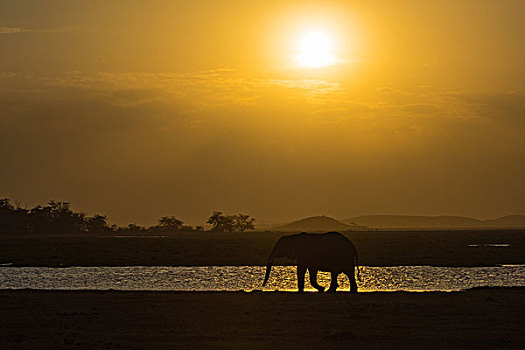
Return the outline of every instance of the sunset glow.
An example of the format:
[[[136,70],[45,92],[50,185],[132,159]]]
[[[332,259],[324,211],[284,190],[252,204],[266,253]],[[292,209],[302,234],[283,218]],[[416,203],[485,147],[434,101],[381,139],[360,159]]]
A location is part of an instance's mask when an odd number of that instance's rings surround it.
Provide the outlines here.
[[[0,193],[32,208],[51,199],[64,200],[89,213],[104,212],[112,223],[154,225],[158,217],[172,214],[188,224],[201,225],[212,211],[253,214],[258,223],[283,223],[310,215],[326,215],[337,218],[380,213],[411,215],[463,215],[479,218],[490,218],[525,212],[525,88],[524,1],[478,1],[456,0],[430,1],[241,1],[95,0],[87,2],[62,0],[44,1],[3,0],[0,12],[0,129]]]

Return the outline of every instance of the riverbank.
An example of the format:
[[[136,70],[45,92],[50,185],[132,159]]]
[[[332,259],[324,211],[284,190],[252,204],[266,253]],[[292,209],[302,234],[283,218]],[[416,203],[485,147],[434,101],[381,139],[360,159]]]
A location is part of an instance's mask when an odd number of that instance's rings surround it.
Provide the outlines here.
[[[226,233],[199,232],[183,232],[163,235],[129,234],[35,235],[0,235],[0,264],[10,264],[14,266],[48,266],[52,267],[75,266],[243,266],[264,265],[268,254],[274,244],[285,233],[271,232]],[[444,266],[494,266],[500,264],[525,264],[525,230],[451,230],[449,231],[369,231],[351,232],[346,235],[354,242],[358,250],[360,265],[373,266],[398,266],[421,265]]]
[[[525,338],[525,288],[486,288],[452,293],[362,293],[355,295],[343,292],[331,295],[312,293],[211,292],[195,293],[171,292],[62,291],[0,291],[0,342],[4,349],[329,349],[353,348],[358,349],[466,349],[522,348]]]

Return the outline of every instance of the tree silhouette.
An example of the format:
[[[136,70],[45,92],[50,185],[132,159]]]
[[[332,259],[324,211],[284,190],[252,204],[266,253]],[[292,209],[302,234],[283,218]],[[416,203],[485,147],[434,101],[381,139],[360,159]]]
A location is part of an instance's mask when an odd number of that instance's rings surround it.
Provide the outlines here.
[[[106,216],[99,214],[88,216],[81,212],[72,211],[69,202],[50,200],[46,206],[38,205],[31,209],[21,208],[18,201],[14,206],[8,198],[0,198],[0,233],[48,234],[53,233],[61,234],[80,233],[99,233],[119,231],[124,232],[172,232],[191,231],[200,232],[204,231],[204,227],[199,225],[194,228],[185,224],[174,216],[164,216],[159,219],[157,225],[146,227],[134,224],[123,227],[108,224],[108,220]],[[213,225],[211,231],[222,232],[242,232],[255,229],[255,219],[246,214],[226,215],[219,211],[214,211],[206,223]]]
[[[127,227],[122,227],[117,230],[121,231],[145,231],[146,229],[145,227],[132,223],[131,223],[126,226]]]
[[[187,228],[187,226],[184,226],[182,221],[178,219],[174,216],[164,216],[159,219],[159,223],[157,226],[153,227],[154,230],[172,232],[177,232],[183,230],[183,228]]]
[[[72,233],[81,232],[84,226],[85,213],[74,212],[70,209],[70,205],[68,202],[52,201],[49,202],[47,206],[37,206],[29,211],[29,224],[31,227],[31,231],[37,233]]]
[[[249,217],[251,216],[243,214],[233,215],[225,215],[221,212],[215,211],[208,219],[207,223],[212,225],[211,231],[222,232],[235,232],[233,231],[243,232],[250,229],[255,229],[254,223],[256,219]]]
[[[240,213],[239,214],[234,216],[235,222],[235,226],[236,230],[240,232],[244,232],[247,230],[254,230],[255,228],[255,219],[253,218],[250,219],[250,217],[251,216]]]
[[[86,217],[84,221],[84,230],[88,232],[96,232],[94,233],[104,232],[112,230],[108,225],[106,216],[96,214],[92,217]]]
[[[207,223],[212,225],[211,231],[222,232],[233,232],[235,228],[235,220],[233,216],[229,216],[225,215],[221,212],[215,211],[208,219]]]
[[[8,198],[0,198],[0,233],[28,233],[29,229],[28,224],[28,217],[27,219],[28,210],[20,207],[19,205],[13,206]]]

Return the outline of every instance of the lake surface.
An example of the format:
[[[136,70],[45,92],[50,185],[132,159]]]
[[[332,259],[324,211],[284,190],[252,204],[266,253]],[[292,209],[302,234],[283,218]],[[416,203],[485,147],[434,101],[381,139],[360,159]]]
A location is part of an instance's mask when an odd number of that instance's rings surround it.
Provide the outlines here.
[[[34,267],[0,267],[0,289],[39,289],[72,290],[81,289],[104,290],[112,289],[119,290],[182,291],[206,291],[297,290],[295,266],[278,266],[273,268],[269,282],[265,288],[261,287],[266,267],[256,266],[221,266],[177,267],[147,266],[132,266],[128,267],[80,267],[58,268]],[[361,267],[362,282],[357,282],[361,291],[452,291],[478,287],[525,286],[525,265],[510,265],[497,267],[437,267],[423,266]],[[321,285],[328,287],[330,280],[329,273],[318,273],[318,280]],[[349,289],[349,283],[345,275],[339,275],[339,289]],[[313,290],[309,283],[307,273],[305,290]]]

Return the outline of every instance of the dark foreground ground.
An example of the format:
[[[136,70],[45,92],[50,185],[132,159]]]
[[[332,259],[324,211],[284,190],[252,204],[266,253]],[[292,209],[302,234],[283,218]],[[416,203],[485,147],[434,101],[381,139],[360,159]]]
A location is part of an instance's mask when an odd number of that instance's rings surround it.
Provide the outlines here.
[[[0,291],[0,348],[6,349],[293,349],[522,349],[525,342],[525,288],[509,288],[505,289],[478,289],[465,292],[443,293],[364,293],[357,295],[342,292],[334,295],[307,293],[236,293],[209,292],[203,293],[87,291]]]
[[[15,266],[123,266],[142,265],[151,266],[236,265],[264,265],[268,254],[275,243],[283,233],[269,232],[225,233],[197,232],[199,233],[175,233],[160,237],[145,233],[135,235],[125,234],[100,235],[88,234],[63,236],[53,235],[0,235],[0,263],[11,263]],[[358,248],[360,265],[377,266],[416,265],[455,266],[488,266],[500,264],[525,264],[525,230],[451,230],[447,231],[376,231],[353,232],[346,234]],[[510,246],[491,246],[486,244],[502,243]]]

